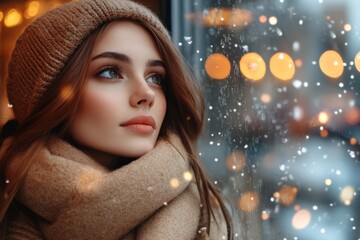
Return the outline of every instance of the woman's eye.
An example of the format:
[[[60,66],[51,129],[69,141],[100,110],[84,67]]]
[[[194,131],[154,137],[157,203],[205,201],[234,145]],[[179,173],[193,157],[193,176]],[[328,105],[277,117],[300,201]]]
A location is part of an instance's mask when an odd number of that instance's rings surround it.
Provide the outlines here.
[[[147,83],[149,83],[156,84],[161,86],[163,81],[163,77],[157,74],[154,74],[150,76],[146,79]]]
[[[121,73],[119,69],[117,67],[113,66],[114,67],[107,67],[103,69],[102,69],[97,73],[97,77],[98,76],[102,78],[112,79],[121,78]]]

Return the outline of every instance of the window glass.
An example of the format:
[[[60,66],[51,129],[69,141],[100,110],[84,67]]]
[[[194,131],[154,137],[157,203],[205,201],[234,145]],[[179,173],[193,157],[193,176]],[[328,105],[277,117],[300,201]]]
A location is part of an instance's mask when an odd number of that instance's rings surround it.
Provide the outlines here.
[[[359,96],[360,88],[360,13],[360,2],[356,0],[256,0],[229,1],[172,0],[172,34],[175,42],[196,74],[203,88],[206,99],[206,127],[199,145],[199,153],[214,182],[230,200],[234,213],[236,239],[360,239],[360,168],[359,164],[360,118]]]

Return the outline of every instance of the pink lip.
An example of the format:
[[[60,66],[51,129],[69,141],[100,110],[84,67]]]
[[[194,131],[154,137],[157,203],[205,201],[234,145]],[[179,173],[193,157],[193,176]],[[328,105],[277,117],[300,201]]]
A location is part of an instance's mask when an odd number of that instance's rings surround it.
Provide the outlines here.
[[[144,115],[142,116],[135,117],[125,122],[120,124],[120,126],[124,127],[128,127],[132,129],[140,132],[149,133],[156,129],[156,123],[153,117]]]

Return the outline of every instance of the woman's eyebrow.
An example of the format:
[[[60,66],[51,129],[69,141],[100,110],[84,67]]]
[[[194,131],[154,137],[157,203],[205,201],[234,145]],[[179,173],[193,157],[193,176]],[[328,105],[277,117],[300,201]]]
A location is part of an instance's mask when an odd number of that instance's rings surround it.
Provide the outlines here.
[[[146,66],[149,67],[157,67],[159,66],[165,68],[165,63],[164,65],[163,61],[159,60],[148,60]]]
[[[99,58],[109,58],[114,59],[127,63],[131,64],[131,59],[126,55],[121,53],[113,52],[103,52],[91,58],[91,61],[95,60]]]

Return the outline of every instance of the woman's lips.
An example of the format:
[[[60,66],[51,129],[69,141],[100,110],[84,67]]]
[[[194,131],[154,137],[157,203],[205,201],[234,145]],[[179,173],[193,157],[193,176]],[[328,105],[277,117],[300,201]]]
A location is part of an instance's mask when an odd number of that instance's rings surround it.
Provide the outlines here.
[[[153,132],[156,128],[156,123],[153,117],[149,116],[137,116],[139,117],[135,117],[125,122],[120,124],[121,127],[125,127],[131,130],[141,133],[148,134]]]

